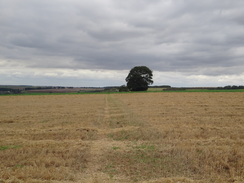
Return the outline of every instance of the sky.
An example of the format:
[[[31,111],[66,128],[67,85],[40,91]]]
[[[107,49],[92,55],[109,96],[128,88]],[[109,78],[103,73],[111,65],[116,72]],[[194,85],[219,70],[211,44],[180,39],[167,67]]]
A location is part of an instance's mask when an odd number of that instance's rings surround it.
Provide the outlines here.
[[[126,1],[118,0],[0,0],[0,85],[73,86],[79,87],[102,86],[119,86],[127,83],[125,79],[131,69],[136,66],[148,66],[153,72],[154,85],[168,85],[177,87],[204,86],[244,85],[244,0],[206,0],[202,1],[190,0],[130,0]]]

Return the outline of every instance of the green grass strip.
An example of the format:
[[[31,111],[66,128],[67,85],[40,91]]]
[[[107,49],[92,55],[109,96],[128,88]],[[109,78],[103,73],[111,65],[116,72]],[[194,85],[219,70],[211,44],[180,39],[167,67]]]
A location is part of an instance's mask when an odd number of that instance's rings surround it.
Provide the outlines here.
[[[186,89],[180,90],[176,89],[178,90],[170,90],[146,91],[127,92],[106,92],[108,91],[100,92],[87,92],[63,93],[30,93],[12,94],[6,94],[0,95],[1,96],[27,96],[44,95],[77,95],[94,94],[120,94],[137,93],[148,93],[171,92],[206,92],[244,92],[244,89],[219,89]]]
[[[0,150],[14,149],[22,147],[18,145],[10,145],[8,146],[0,146]]]

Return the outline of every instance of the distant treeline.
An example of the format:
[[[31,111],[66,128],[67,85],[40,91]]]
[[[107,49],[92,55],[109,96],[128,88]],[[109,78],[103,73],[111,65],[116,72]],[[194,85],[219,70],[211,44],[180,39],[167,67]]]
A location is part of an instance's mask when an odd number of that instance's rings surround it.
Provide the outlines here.
[[[169,85],[161,85],[157,86],[149,86],[149,88],[171,88],[171,86]]]
[[[21,90],[19,89],[5,88],[0,88],[0,94],[17,94],[21,93]]]
[[[232,85],[227,85],[229,86],[221,87],[216,88],[219,89],[244,89],[244,86],[242,85],[238,86],[234,85],[230,86]]]
[[[24,87],[20,88],[16,88],[16,86],[8,87],[2,86],[0,89],[0,94],[18,94],[28,92],[34,92],[34,90],[39,90],[38,92],[42,92],[41,90],[43,90],[43,92],[55,93],[56,91],[57,93],[59,92],[63,89],[75,89],[75,87],[71,87],[53,86],[45,86],[41,87],[37,86],[38,87],[32,86]],[[168,85],[160,85],[158,86],[149,86],[149,88],[162,88],[162,90],[167,91],[175,91],[194,90],[227,90],[240,89],[244,89],[244,86],[242,85],[236,86],[238,85],[229,85],[222,87],[172,87]],[[76,91],[72,91],[72,92],[76,92],[80,93],[87,92],[120,92],[127,92],[128,90],[128,88],[124,85],[123,85],[119,87],[117,86],[111,86],[102,88],[96,87],[81,87],[80,90]],[[64,92],[71,92],[71,91],[67,90],[68,91],[61,91]],[[54,91],[50,91],[50,89],[54,89]]]

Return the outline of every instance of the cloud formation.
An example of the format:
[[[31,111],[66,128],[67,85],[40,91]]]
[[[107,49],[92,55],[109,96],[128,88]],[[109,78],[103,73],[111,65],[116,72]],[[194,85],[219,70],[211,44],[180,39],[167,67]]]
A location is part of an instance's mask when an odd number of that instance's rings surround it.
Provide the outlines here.
[[[193,0],[133,0],[129,1],[113,0],[86,0],[82,1],[74,0],[41,0],[28,0],[22,1],[16,0],[6,1],[0,0],[0,76],[7,78],[6,72],[10,66],[20,73],[27,69],[31,77],[37,71],[50,74],[42,76],[52,78],[59,77],[61,72],[74,73],[75,77],[95,80],[98,76],[96,72],[106,73],[113,77],[113,73],[122,73],[126,75],[126,71],[137,65],[146,65],[157,73],[166,74],[172,74],[180,78],[182,82],[174,81],[168,82],[159,78],[155,83],[179,84],[183,84],[188,76],[199,82],[195,85],[207,84],[202,78],[206,77],[215,80],[211,85],[222,84],[218,78],[228,77],[225,82],[242,84],[243,80],[238,79],[244,77],[244,18],[244,0],[206,0],[201,2]],[[106,78],[97,78],[102,83],[109,84]],[[8,77],[10,82],[15,76],[9,73]],[[190,79],[188,85],[192,85]],[[68,77],[63,75],[63,79]]]

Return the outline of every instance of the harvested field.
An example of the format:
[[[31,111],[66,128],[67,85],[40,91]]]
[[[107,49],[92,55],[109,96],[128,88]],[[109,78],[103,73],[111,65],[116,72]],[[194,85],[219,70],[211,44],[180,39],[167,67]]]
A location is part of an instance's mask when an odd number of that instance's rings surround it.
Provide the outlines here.
[[[113,182],[174,183],[190,183],[194,182],[201,183],[227,183],[231,182],[240,183],[244,182],[244,93],[210,93],[147,93],[72,95],[5,96],[0,96],[0,182],[33,182],[38,183],[51,182],[55,183],[62,182],[70,183],[75,182],[86,183]]]

